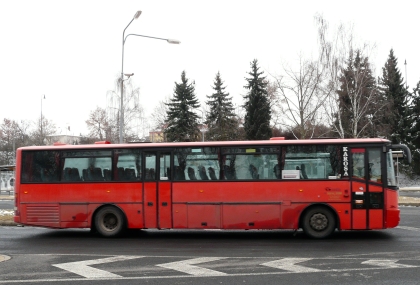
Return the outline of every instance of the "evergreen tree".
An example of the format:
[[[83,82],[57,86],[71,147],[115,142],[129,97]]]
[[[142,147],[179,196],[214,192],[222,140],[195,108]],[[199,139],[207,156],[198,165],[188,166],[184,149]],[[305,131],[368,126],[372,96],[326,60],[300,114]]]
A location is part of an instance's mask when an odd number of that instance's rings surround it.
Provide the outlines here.
[[[337,92],[339,99],[339,112],[336,123],[340,120],[344,131],[344,137],[351,138],[377,136],[377,125],[379,122],[378,112],[383,108],[384,103],[380,98],[377,90],[376,81],[372,74],[368,58],[361,55],[360,51],[356,51],[355,54],[351,53],[347,62],[347,66],[342,69],[340,79],[340,88]]]
[[[238,129],[238,123],[235,117],[234,110],[231,97],[229,97],[229,93],[225,93],[226,87],[223,86],[223,82],[220,76],[220,71],[216,75],[213,88],[214,92],[211,96],[206,96],[209,100],[205,103],[209,106],[210,110],[205,122],[208,126],[208,131],[207,136],[208,140],[215,141],[220,141],[233,140],[237,139],[238,135],[236,130]]]
[[[168,108],[167,115],[167,127],[165,130],[166,141],[195,141],[199,140],[200,133],[198,127],[198,116],[193,110],[200,107],[198,100],[195,95],[195,82],[189,83],[184,70],[181,75],[181,83],[175,83],[175,86],[173,98],[170,99],[170,103],[167,104]]]
[[[260,140],[269,139],[272,135],[272,131],[270,127],[271,111],[270,104],[268,99],[267,84],[266,77],[263,76],[263,72],[259,72],[258,62],[256,59],[251,62],[251,72],[249,72],[250,78],[244,78],[247,80],[248,84],[244,87],[249,90],[248,94],[244,96],[245,102],[244,107],[246,112],[244,124],[245,135],[247,140]]]
[[[380,88],[381,92],[388,102],[387,108],[385,110],[383,118],[383,124],[387,126],[388,128],[386,136],[390,138],[394,144],[395,143],[406,142],[407,133],[409,132],[409,122],[407,122],[408,102],[409,95],[407,90],[404,86],[402,75],[397,66],[397,59],[394,55],[393,49],[391,49],[388,59],[385,65],[382,69],[383,73],[382,78],[380,78]]]
[[[419,81],[413,91],[411,95],[412,103],[409,114],[409,122],[411,126],[409,133],[407,134],[407,138],[406,142],[405,142],[410,149],[412,154],[413,162],[412,168],[414,173],[420,175],[420,154],[418,150],[420,149],[420,81]]]

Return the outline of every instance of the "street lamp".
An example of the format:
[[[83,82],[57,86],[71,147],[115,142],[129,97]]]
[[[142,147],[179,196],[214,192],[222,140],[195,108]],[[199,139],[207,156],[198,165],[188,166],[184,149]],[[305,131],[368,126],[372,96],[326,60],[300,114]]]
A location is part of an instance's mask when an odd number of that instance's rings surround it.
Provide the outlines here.
[[[125,31],[132,22],[133,20],[138,19],[142,12],[141,11],[137,11],[134,16],[133,18],[126,27],[123,32],[122,45],[122,58],[121,79],[121,95],[120,110],[119,131],[119,144],[123,143],[123,139],[124,117],[124,112],[123,105],[124,107],[123,98],[123,93],[124,75],[128,76],[129,77],[135,74],[124,74],[124,47],[126,39],[130,36],[136,36],[154,39],[163,40],[164,40],[171,44],[180,44],[180,41],[173,39],[167,39],[148,36],[136,34],[129,34],[125,37]]]
[[[201,120],[201,124],[199,128],[201,133],[202,133],[202,140],[204,143],[205,139],[205,132],[209,131],[208,130],[208,129],[204,122],[204,112],[202,110],[198,109],[196,109],[202,113]]]
[[[45,97],[45,93],[42,98],[41,96],[41,120],[40,118],[41,127],[40,132],[41,130],[41,140],[43,140],[43,118],[42,109],[42,105],[43,99],[47,99]]]

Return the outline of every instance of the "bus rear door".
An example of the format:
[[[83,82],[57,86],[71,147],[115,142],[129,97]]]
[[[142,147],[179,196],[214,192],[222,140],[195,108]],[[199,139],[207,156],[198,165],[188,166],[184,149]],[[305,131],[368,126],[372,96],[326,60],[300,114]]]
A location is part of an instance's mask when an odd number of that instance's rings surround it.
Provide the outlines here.
[[[172,217],[171,215],[172,209],[170,173],[170,159],[171,157],[170,152],[156,151],[144,151],[143,176],[144,177],[143,190],[143,204],[144,222],[145,228],[172,228]]]

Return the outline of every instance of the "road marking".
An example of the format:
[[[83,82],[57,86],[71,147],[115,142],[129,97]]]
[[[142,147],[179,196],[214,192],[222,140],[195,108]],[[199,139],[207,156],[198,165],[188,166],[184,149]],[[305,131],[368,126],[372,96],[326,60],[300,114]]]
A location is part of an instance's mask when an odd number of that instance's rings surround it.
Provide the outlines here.
[[[372,265],[381,267],[390,268],[408,268],[419,267],[417,266],[401,264],[397,264],[398,260],[394,259],[389,260],[381,259],[370,259],[372,260],[368,260],[361,263],[367,265]]]
[[[396,228],[407,230],[412,231],[420,231],[420,229],[418,228],[413,227],[401,226],[397,226]]]
[[[314,268],[307,267],[295,264],[298,263],[306,261],[311,260],[313,259],[311,258],[284,258],[282,259],[264,263],[262,264],[261,265],[284,270],[297,273],[300,272],[300,273],[313,272],[317,272],[321,271],[321,270]]]
[[[105,258],[90,260],[80,261],[76,262],[72,262],[57,264],[52,265],[56,267],[82,276],[86,278],[117,278],[122,276],[120,276],[107,271],[93,268],[88,265],[94,265],[113,262],[134,259],[144,257],[142,256],[116,256],[114,257]]]
[[[57,264],[53,265],[54,266],[75,273],[82,277],[55,278],[53,275],[51,278],[39,279],[18,279],[0,280],[0,284],[25,283],[42,284],[48,282],[52,283],[65,282],[90,281],[105,280],[109,281],[114,280],[117,282],[123,280],[156,280],[160,279],[165,280],[192,278],[205,278],[215,276],[226,277],[282,275],[309,273],[337,273],[373,271],[404,268],[409,269],[413,269],[420,268],[420,265],[414,265],[398,264],[397,261],[412,261],[418,263],[420,259],[418,257],[398,259],[373,259],[344,257],[336,258],[332,257],[324,258],[285,258],[265,263],[255,262],[255,266],[260,265],[265,265],[271,267],[275,265],[279,265],[278,269],[282,269],[281,271],[265,272],[224,273],[192,265],[224,259],[227,263],[231,257],[213,257],[189,258],[185,256],[180,258],[188,258],[189,259],[178,262],[165,263],[158,265],[153,265],[188,273],[177,275],[172,274],[147,276],[129,276],[125,277],[102,270],[89,267],[91,265],[140,258],[179,258],[174,256],[116,256],[105,258]],[[351,260],[357,261],[362,266],[358,268],[326,269],[319,269],[306,267],[295,264],[301,262],[308,261],[317,262],[321,260]],[[30,255],[43,256],[55,256],[55,254],[17,254],[24,256]],[[241,259],[250,259],[257,260],[263,257],[238,257]],[[56,254],[58,256],[74,256],[78,254]],[[197,274],[197,269],[202,272],[212,274]],[[94,274],[85,274],[91,270],[95,270]],[[181,262],[185,266],[179,266]],[[177,264],[180,268],[173,266]],[[264,257],[265,260],[270,257]],[[55,274],[52,271],[51,275]]]
[[[228,275],[225,273],[192,265],[197,264],[214,261],[224,259],[226,258],[221,257],[202,257],[200,258],[196,258],[174,262],[155,265],[157,266],[178,271],[186,273],[191,275],[198,276],[223,276]]]
[[[0,254],[0,262],[6,261],[10,259],[10,256]]]
[[[94,281],[99,279],[97,278],[51,278],[49,279],[28,279],[24,280],[20,279],[12,280],[0,280],[0,284],[23,283],[38,283],[55,282],[53,283],[64,282],[89,281],[91,280]],[[161,276],[137,276],[123,277],[103,278],[103,280],[116,280],[120,281],[125,280],[136,280],[159,279],[169,279],[167,280],[190,278],[201,278],[212,277],[210,276],[182,275],[163,275]],[[234,277],[257,276],[274,275],[278,275],[299,274],[296,272],[284,271],[282,272],[269,272],[253,273],[249,273],[227,274],[221,277]],[[355,272],[373,270],[382,270],[389,269],[389,267],[381,267],[377,268],[354,268],[336,269],[320,270],[319,273],[326,273],[351,272]],[[419,268],[420,266],[414,266],[415,268]]]

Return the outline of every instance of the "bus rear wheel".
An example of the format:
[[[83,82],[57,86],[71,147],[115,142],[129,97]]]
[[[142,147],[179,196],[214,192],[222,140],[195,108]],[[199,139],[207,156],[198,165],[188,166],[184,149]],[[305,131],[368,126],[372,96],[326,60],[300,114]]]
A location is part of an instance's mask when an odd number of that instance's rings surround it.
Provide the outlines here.
[[[336,227],[336,220],[334,215],[331,210],[325,207],[319,206],[310,209],[304,214],[303,219],[302,227],[305,234],[313,238],[321,239],[329,237],[334,231]]]
[[[101,235],[105,237],[115,237],[121,234],[125,228],[125,223],[124,214],[117,208],[113,206],[107,206],[100,209],[95,216],[94,222],[96,231]]]

